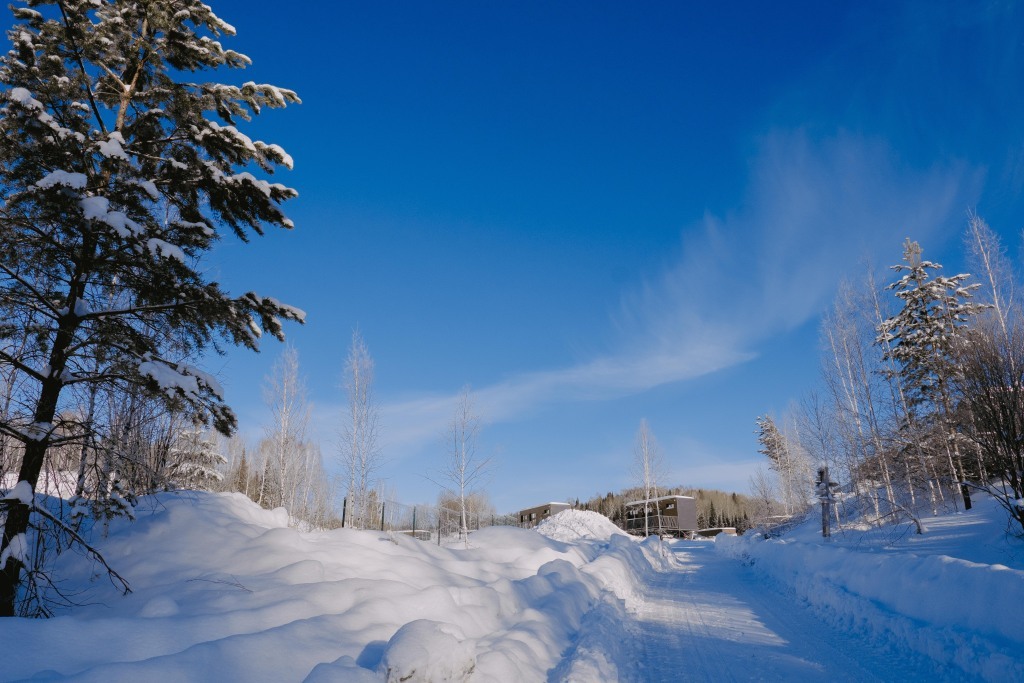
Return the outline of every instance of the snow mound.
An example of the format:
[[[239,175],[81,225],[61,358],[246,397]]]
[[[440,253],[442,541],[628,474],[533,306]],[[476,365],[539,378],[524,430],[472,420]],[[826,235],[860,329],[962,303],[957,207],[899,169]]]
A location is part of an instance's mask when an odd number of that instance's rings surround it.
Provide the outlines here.
[[[590,539],[606,541],[617,535],[628,535],[606,517],[596,512],[581,510],[565,510],[541,522],[536,528],[537,532],[553,540],[564,542],[571,542]]]
[[[390,640],[379,668],[385,674],[387,683],[435,683],[465,681],[475,668],[474,645],[456,625],[423,619],[404,624]]]
[[[111,583],[96,580],[96,566],[77,553],[61,553],[56,569],[65,591],[81,605],[42,622],[0,618],[0,680],[56,681],[173,680],[316,681],[541,681],[557,666],[572,681],[599,671],[601,680],[618,680],[631,650],[618,627],[627,620],[626,605],[640,590],[639,582],[653,571],[648,551],[594,513],[563,514],[551,530],[574,518],[586,520],[559,531],[585,540],[573,544],[514,527],[484,529],[473,534],[471,548],[448,549],[400,535],[348,529],[304,532],[289,526],[286,510],[264,510],[241,494],[163,493],[139,499],[136,521],[114,520],[105,539],[95,532],[88,538],[132,585],[133,593],[123,598]],[[63,644],[57,652],[46,645],[55,641]]]

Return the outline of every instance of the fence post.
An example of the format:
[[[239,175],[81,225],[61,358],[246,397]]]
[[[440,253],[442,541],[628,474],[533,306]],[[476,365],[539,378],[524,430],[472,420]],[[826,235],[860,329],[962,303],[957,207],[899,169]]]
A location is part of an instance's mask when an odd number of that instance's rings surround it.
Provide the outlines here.
[[[438,541],[438,546],[442,545],[441,544],[441,520],[440,509],[438,515],[437,527]]]
[[[416,508],[414,504],[412,515],[412,534],[413,538],[416,538]]]
[[[385,502],[382,502],[381,507],[381,517],[380,528],[382,532],[385,528]]]
[[[347,504],[347,497],[343,497],[343,504],[341,524],[342,528],[344,528],[345,524]]]

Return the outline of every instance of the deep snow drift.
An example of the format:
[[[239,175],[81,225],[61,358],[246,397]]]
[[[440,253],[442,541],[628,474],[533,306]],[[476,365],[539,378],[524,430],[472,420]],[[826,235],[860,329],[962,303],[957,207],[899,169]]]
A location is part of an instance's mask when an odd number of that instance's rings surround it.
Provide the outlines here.
[[[51,620],[0,620],[0,680],[149,680],[348,681],[461,681],[471,671],[473,681],[545,680],[550,669],[589,671],[608,681],[618,678],[614,663],[600,650],[576,642],[581,623],[597,614],[622,621],[625,597],[635,595],[637,572],[651,569],[642,547],[595,513],[574,513],[566,527],[548,523],[545,534],[578,537],[571,546],[526,529],[495,527],[472,533],[471,548],[443,548],[401,535],[351,530],[303,533],[289,527],[285,510],[264,511],[240,494],[189,493],[181,495],[165,494],[145,499],[135,523],[116,522],[107,539],[94,539],[105,555],[130,582],[134,593],[124,598],[80,556],[65,552],[57,570],[65,589],[84,605]]]

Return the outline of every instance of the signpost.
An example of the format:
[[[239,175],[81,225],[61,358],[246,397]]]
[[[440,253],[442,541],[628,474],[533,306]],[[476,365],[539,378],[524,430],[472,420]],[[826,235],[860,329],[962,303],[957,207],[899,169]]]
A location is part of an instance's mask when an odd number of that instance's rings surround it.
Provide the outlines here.
[[[830,520],[831,508],[834,501],[834,489],[838,487],[838,483],[830,481],[829,476],[828,467],[824,466],[818,469],[818,479],[816,483],[816,491],[818,499],[821,503],[822,519],[822,534],[824,538],[830,538]]]

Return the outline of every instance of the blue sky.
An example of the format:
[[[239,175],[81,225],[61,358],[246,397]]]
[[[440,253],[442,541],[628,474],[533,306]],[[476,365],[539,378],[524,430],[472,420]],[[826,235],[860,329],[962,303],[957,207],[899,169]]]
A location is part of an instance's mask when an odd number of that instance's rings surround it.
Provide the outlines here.
[[[208,266],[233,291],[257,290],[307,310],[308,325],[289,328],[315,407],[315,429],[330,463],[342,403],[341,372],[351,332],[358,324],[376,362],[387,487],[403,502],[434,500],[437,488],[422,476],[442,458],[441,436],[461,386],[472,386],[484,423],[479,446],[499,463],[488,492],[501,511],[628,486],[632,444],[641,417],[648,419],[670,466],[672,483],[745,491],[758,456],[753,419],[764,412],[780,414],[816,383],[819,319],[841,277],[896,263],[907,235],[921,242],[927,255],[957,270],[967,210],[976,209],[1002,235],[1016,258],[1022,221],[1024,170],[1024,12],[1013,2],[976,3],[390,2],[300,4],[289,14],[277,4],[230,0],[210,3],[239,33],[224,42],[254,60],[240,78],[294,88],[304,104],[262,116],[245,132],[286,147],[296,166],[281,177],[301,194],[285,208],[298,226],[242,245],[227,238]],[[266,417],[259,388],[281,348],[269,340],[260,355],[237,351],[209,363],[222,377],[247,435],[257,436]]]

